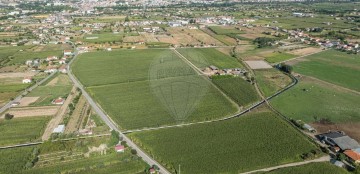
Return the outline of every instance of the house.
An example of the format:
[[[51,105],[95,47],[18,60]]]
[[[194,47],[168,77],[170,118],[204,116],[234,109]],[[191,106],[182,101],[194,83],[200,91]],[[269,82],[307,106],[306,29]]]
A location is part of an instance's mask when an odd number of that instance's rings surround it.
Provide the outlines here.
[[[11,105],[11,107],[14,107],[19,105],[21,103],[19,102],[13,102]]]
[[[123,145],[116,145],[115,147],[115,151],[118,152],[124,152],[125,148]]]
[[[156,173],[156,170],[154,168],[150,168],[149,171],[150,174],[152,174]]]
[[[62,58],[59,62],[59,64],[66,64],[66,58]]]
[[[52,73],[57,72],[57,69],[53,67],[49,67],[43,72],[48,73]]]
[[[67,72],[67,70],[66,65],[62,65],[58,70],[62,73],[66,74]]]
[[[358,142],[346,135],[342,132],[337,132],[339,131],[331,132],[330,130],[330,132],[322,134],[316,136],[321,142],[329,145],[334,147],[336,146],[340,148],[342,151],[347,150],[360,148],[360,146]]]
[[[22,81],[22,83],[27,84],[27,83],[31,83],[32,82],[32,78],[30,77],[25,77]]]
[[[63,105],[65,101],[66,100],[60,97],[58,98],[53,100],[52,103],[52,104],[59,105]]]
[[[51,61],[59,59],[55,56],[48,56],[46,59],[46,61]]]
[[[108,51],[112,51],[112,48],[108,47],[110,48],[105,49]]]
[[[351,150],[345,150],[344,153],[349,159],[350,160],[355,163],[360,164],[360,154],[355,151]]]
[[[70,50],[64,50],[64,56],[71,56],[72,55],[72,51]]]
[[[65,125],[58,125],[58,127],[56,127],[53,131],[53,133],[63,133],[65,129]]]

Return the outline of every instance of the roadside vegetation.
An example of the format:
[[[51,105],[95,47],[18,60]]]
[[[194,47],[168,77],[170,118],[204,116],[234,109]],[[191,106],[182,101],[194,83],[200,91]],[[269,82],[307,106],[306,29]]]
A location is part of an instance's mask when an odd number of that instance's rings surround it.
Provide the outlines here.
[[[349,174],[351,173],[342,168],[336,166],[328,162],[320,162],[318,163],[312,163],[300,166],[291,167],[279,169],[269,172],[259,172],[255,174],[298,174],[300,173],[307,174]]]

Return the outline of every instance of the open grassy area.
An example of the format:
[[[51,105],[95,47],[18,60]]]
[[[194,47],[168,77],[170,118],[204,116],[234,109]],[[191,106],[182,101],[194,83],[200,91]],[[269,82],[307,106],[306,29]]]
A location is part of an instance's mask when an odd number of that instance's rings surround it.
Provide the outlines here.
[[[40,86],[35,89],[28,94],[27,96],[30,97],[40,97],[36,102],[31,104],[31,105],[36,106],[42,106],[53,105],[51,104],[52,100],[53,100],[59,97],[66,98],[70,92],[72,87],[71,85],[68,85],[64,86],[50,86],[52,87],[46,86]]]
[[[47,122],[52,118],[48,117],[36,117],[20,118],[16,118],[16,115],[15,118],[14,118],[10,120],[0,119],[0,146],[18,144],[30,142],[33,142],[40,139]]]
[[[331,174],[350,174],[350,172],[348,172],[344,169],[336,166],[328,162],[321,162],[319,163],[312,163],[300,166],[292,167],[285,168],[276,170],[269,172],[259,172],[255,174]]]
[[[14,98],[22,92],[28,87],[31,86],[28,84],[1,84],[0,87],[0,106],[5,103],[9,101],[13,98]]]
[[[15,46],[17,47],[12,46],[8,46],[6,47],[0,47],[0,67],[8,63],[10,60],[9,56],[13,56],[16,53],[21,51],[19,50],[23,50],[29,48],[31,47],[29,46]]]
[[[220,91],[213,87],[209,81],[202,77],[197,75],[195,71],[172,52],[169,50],[128,50],[116,51],[109,53],[105,52],[99,53],[87,54],[77,60],[73,66],[74,72],[82,83],[89,87],[87,88],[90,93],[107,113],[120,125],[122,129],[131,129],[147,127],[153,127],[181,122],[200,121],[224,117],[232,114],[239,110],[237,106],[220,93]]]
[[[228,68],[240,68],[244,66],[235,58],[229,56],[213,48],[187,48],[185,49],[178,49],[178,51],[196,66],[199,68],[204,68],[209,66],[212,65],[216,66],[221,69]]]
[[[240,77],[231,77],[229,78],[215,78],[211,81],[215,84],[222,90],[230,97],[239,105],[242,106],[246,106],[255,102],[260,99],[253,85]]]
[[[280,62],[291,59],[292,58],[296,57],[297,56],[287,53],[282,53],[276,52],[278,53],[274,53],[267,55],[265,60],[269,62],[270,63],[275,63]]]
[[[0,152],[0,173],[2,174],[15,173],[21,173],[21,170],[23,170],[25,166],[28,161],[28,156],[32,153],[33,147],[21,147],[19,148],[5,149],[1,149]]]
[[[189,126],[179,128],[163,129],[152,131],[148,131],[129,134],[132,139],[153,157],[174,173],[180,163],[181,165],[181,173],[238,173],[297,161],[301,161],[300,155],[305,152],[308,152],[317,147],[310,143],[298,132],[287,123],[267,110],[263,110],[243,117],[227,121]]]
[[[234,34],[243,34],[244,32],[240,30],[233,27],[217,26],[210,26],[209,29],[215,33],[219,35]]]
[[[319,79],[355,90],[360,91],[360,55],[349,54],[335,50],[329,50],[323,52],[311,55],[304,58],[305,60],[298,63],[294,66],[294,71],[305,75],[312,76]]]
[[[256,77],[255,77],[260,89],[266,97],[270,96],[283,88],[284,88],[292,82],[291,78],[279,71],[275,69],[266,69],[262,70],[256,70],[255,73]]]
[[[312,122],[317,121],[321,119],[329,119],[331,122],[340,123],[360,121],[360,110],[358,101],[360,100],[360,95],[342,89],[335,86],[332,86],[317,80],[308,79],[308,78],[301,79],[299,84],[277,97],[272,100],[271,103],[275,108],[283,114],[290,118],[296,119],[300,119],[306,122]]]
[[[124,34],[117,33],[119,34],[111,33],[102,33],[98,34],[86,34],[82,39],[83,42],[88,42],[93,43],[98,42],[96,43],[113,42],[120,42],[123,38]]]

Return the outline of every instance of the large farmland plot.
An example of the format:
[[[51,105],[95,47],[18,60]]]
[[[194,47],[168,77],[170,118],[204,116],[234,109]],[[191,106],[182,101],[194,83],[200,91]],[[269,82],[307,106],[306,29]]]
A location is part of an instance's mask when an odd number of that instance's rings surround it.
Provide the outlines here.
[[[221,69],[230,68],[240,68],[244,66],[235,58],[229,56],[213,48],[185,48],[183,49],[178,49],[178,51],[196,66],[199,68],[205,68],[211,65],[217,66],[217,67]]]
[[[319,79],[341,86],[351,89],[355,90],[360,91],[360,55],[349,54],[341,52],[334,50],[329,50],[319,53],[315,54],[305,57],[303,61],[301,61],[294,66],[294,71],[305,75],[312,76]]]
[[[268,111],[260,111],[240,118],[222,122],[195,125],[184,127],[134,133],[128,134],[131,138],[152,156],[166,167],[173,173],[177,170],[179,165],[181,165],[181,173],[239,173],[297,161],[301,161],[300,155],[317,148],[310,143],[297,131],[275,115]]]
[[[73,68],[76,75],[87,88],[90,93],[115,122],[119,124],[122,129],[134,129],[146,127],[155,127],[177,123],[208,120],[228,116],[238,111],[238,107],[227,98],[207,80],[200,76],[170,50],[126,50],[100,54],[95,53],[85,54],[78,59]]]
[[[43,116],[41,117],[37,117],[17,118],[16,117],[11,120],[0,119],[0,146],[18,144],[30,142],[38,140],[41,138],[42,133],[47,123],[50,119],[50,117]]]

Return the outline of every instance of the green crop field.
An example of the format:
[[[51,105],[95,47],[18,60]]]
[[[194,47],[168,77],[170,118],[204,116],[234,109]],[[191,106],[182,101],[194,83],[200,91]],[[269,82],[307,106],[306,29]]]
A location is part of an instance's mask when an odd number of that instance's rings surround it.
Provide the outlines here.
[[[102,33],[100,34],[95,34],[85,35],[82,39],[82,41],[87,42],[95,43],[96,42],[100,43],[109,42],[114,42],[112,41],[118,42],[122,41],[124,35],[122,34],[106,33]]]
[[[84,86],[92,86],[109,84],[113,84],[125,82],[140,81],[147,80],[150,67],[156,58],[164,57],[171,57],[176,55],[168,50],[152,50],[148,49],[146,50],[126,50],[107,52],[96,52],[81,54],[75,61],[72,66],[73,72]]]
[[[4,103],[8,102],[9,101],[13,98],[14,98],[26,89],[26,88],[30,86],[29,84],[23,84],[19,83],[17,84],[13,83],[15,84],[0,84],[0,106]],[[23,79],[19,79],[21,83],[21,81]],[[1,79],[4,80],[5,82],[5,79]]]
[[[25,166],[28,161],[28,156],[32,153],[33,147],[18,147],[20,148],[2,149],[0,151],[0,174],[19,173],[21,173],[21,170],[23,170]]]
[[[235,28],[231,27],[214,26],[213,26],[209,27],[210,30],[219,35],[234,34],[243,34],[244,32]]]
[[[312,163],[300,166],[292,167],[285,168],[276,170],[269,172],[261,172],[255,174],[331,174],[350,174],[350,172],[348,172],[344,169],[336,166],[328,162],[320,162],[318,163]]]
[[[59,97],[66,98],[70,92],[72,87],[71,85],[68,85],[64,86],[50,86],[52,87],[46,86],[40,86],[35,89],[28,94],[27,96],[32,97],[40,97],[36,102],[31,104],[31,105],[36,106],[44,106],[53,105],[51,104],[52,100],[53,100]]]
[[[6,64],[10,61],[9,56],[12,56],[18,52],[20,52],[20,50],[24,50],[31,47],[27,46],[15,46],[17,47],[11,46],[7,46],[9,47],[0,47],[0,66],[2,66]]]
[[[306,122],[312,122],[317,121],[320,119],[328,119],[333,122],[338,123],[342,123],[356,121],[360,121],[360,110],[358,101],[360,101],[360,95],[355,93],[346,91],[330,85],[322,83],[320,81],[308,79],[302,79],[299,84],[277,97],[272,100],[271,103],[275,108],[283,114],[290,118],[302,120]]]
[[[125,50],[101,53],[85,54],[84,57],[79,57],[73,66],[75,75],[84,83],[90,93],[102,107],[122,129],[131,129],[147,127],[154,127],[162,125],[173,124],[181,122],[200,121],[225,117],[237,112],[238,107],[224,96],[209,81],[202,77],[197,75],[195,71],[185,63],[170,50]]]
[[[291,58],[295,58],[297,56],[287,53],[273,53],[264,57],[266,57],[266,59],[265,60],[270,63],[275,63],[280,62],[291,59]]]
[[[20,118],[16,118],[16,115],[15,118],[14,118],[10,120],[0,119],[0,146],[10,145],[15,144],[19,144],[29,142],[33,142],[39,140],[47,123],[51,118],[49,117],[36,117]]]
[[[158,84],[164,95],[159,96],[155,88],[150,87],[152,82],[147,81],[143,81],[110,85],[88,88],[90,93],[99,103],[102,107],[112,118],[116,122],[120,125],[122,129],[133,129],[145,127],[156,127],[161,125],[174,124],[179,121],[183,122],[201,121],[224,117],[237,112],[237,107],[224,97],[219,91],[209,84],[210,82],[206,81],[200,77],[194,77],[194,79],[187,77],[178,77],[162,81],[165,83]],[[181,87],[188,88],[189,91],[182,90]],[[194,83],[201,86],[191,86]],[[180,86],[177,88],[173,85]]]
[[[40,51],[36,52],[29,50],[24,50],[23,52],[19,52],[15,53],[11,59],[10,60],[8,64],[8,65],[17,64],[25,64],[26,60],[30,60],[39,58],[40,59],[44,59],[48,57],[49,56],[54,56],[61,57],[63,53],[63,50],[47,51]]]
[[[229,56],[213,48],[187,48],[185,49],[178,49],[178,51],[196,66],[199,68],[204,68],[213,65],[221,69],[230,68],[240,68],[244,66],[235,58]]]
[[[294,71],[305,75],[312,76],[316,78],[348,88],[355,90],[360,91],[360,78],[358,78],[360,75],[360,55],[349,54],[335,50],[330,50],[311,55],[304,59],[308,61],[303,61],[299,63],[294,66]]]
[[[211,81],[215,84],[230,97],[239,105],[242,106],[246,106],[255,102],[260,99],[253,85],[240,77],[232,77],[228,78],[215,78]]]
[[[291,78],[279,71],[275,69],[268,69],[264,70],[257,70],[255,71],[256,79],[260,89],[266,97],[268,97],[274,94],[278,91],[284,88],[292,82]]]
[[[311,151],[317,149],[315,145],[311,144],[308,140],[290,125],[269,111],[263,110],[255,113],[253,112],[243,117],[231,120],[213,123],[193,125],[184,127],[132,133],[128,136],[133,140],[158,161],[174,173],[181,164],[181,173],[239,173],[293,162],[297,161],[301,161],[300,155]]]

